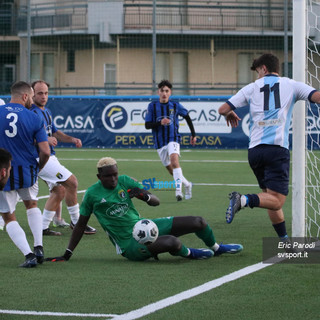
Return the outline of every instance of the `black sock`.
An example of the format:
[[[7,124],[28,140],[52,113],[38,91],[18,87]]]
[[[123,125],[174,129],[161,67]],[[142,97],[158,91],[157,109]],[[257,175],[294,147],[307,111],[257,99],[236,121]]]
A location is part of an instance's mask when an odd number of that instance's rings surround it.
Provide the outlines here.
[[[246,194],[246,196],[248,199],[248,205],[250,208],[259,207],[260,205],[260,200],[257,194]]]
[[[279,237],[280,238],[286,238],[288,237],[285,224],[285,221],[282,222],[278,224],[273,224],[273,226],[275,230]]]

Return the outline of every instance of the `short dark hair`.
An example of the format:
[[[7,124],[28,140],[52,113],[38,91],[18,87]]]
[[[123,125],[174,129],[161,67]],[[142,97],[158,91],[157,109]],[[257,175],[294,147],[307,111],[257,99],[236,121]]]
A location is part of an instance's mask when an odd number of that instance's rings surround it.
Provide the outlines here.
[[[5,149],[1,148],[0,149],[0,168],[9,168],[10,162],[12,160],[12,156],[10,152]]]
[[[159,89],[166,86],[170,89],[172,89],[172,85],[169,80],[165,80],[165,79],[161,81],[158,85],[158,87]]]
[[[42,83],[46,84],[49,89],[50,85],[50,84],[43,80],[37,80],[33,82],[32,82],[31,86],[34,90],[36,84],[38,83]]]
[[[271,72],[279,73],[280,66],[279,65],[279,59],[274,55],[270,53],[269,53],[261,55],[259,58],[258,58],[253,61],[251,68],[251,70],[256,71],[257,68],[262,66],[265,65],[268,71],[268,72],[273,73]]]
[[[25,93],[30,93],[30,91],[32,91],[30,84],[24,81],[17,81],[19,82],[15,82],[11,87],[11,95],[17,95],[17,94],[21,95]]]

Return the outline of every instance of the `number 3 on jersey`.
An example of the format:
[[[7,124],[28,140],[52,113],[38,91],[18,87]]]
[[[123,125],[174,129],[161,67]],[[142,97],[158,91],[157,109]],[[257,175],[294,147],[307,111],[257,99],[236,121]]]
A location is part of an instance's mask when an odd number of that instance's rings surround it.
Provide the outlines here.
[[[274,96],[274,104],[276,109],[279,108],[281,108],[280,100],[280,96],[279,83],[275,83],[270,89],[270,84],[266,84],[264,87],[260,88],[260,92],[263,92],[264,94],[264,110],[267,111],[269,110],[269,102],[270,92],[273,92]]]
[[[7,113],[6,119],[12,120],[9,123],[10,128],[11,126],[11,130],[5,130],[5,133],[9,138],[13,138],[17,133],[17,129],[16,122],[18,121],[18,117],[17,114],[13,113],[9,113],[8,115]]]

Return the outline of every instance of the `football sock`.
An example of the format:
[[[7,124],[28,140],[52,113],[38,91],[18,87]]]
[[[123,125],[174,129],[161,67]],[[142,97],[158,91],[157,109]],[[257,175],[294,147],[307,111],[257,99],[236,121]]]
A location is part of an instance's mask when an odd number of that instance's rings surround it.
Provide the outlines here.
[[[36,207],[37,208],[32,208],[27,210],[27,215],[28,223],[33,235],[34,241],[34,246],[41,246],[43,245],[42,238],[43,231],[42,226],[42,216],[41,211],[40,209]]]
[[[190,186],[190,182],[182,175],[182,183],[185,187],[189,187]]]
[[[72,206],[69,207],[69,205],[67,208],[70,215],[71,220],[73,224],[76,224],[79,218],[79,204],[77,203],[76,205]]]
[[[174,253],[170,252],[169,253],[174,256],[179,256],[186,257],[190,254],[190,250],[184,245],[182,243],[182,246],[180,250]]]
[[[27,241],[25,233],[17,221],[12,221],[7,224],[6,229],[7,232],[9,236],[13,242],[23,254],[25,256],[30,253],[32,252],[32,251]]]
[[[44,230],[48,228],[49,228],[49,226],[55,214],[55,211],[50,211],[46,209],[43,210],[42,225],[42,229]]]
[[[174,169],[173,170],[173,176],[175,183],[176,191],[177,191],[181,192],[182,188],[182,177],[183,177],[182,173],[182,169],[180,168],[176,168]]]
[[[212,230],[210,226],[208,224],[205,228],[195,233],[209,248],[213,247],[216,242],[216,240]]]
[[[245,206],[249,206],[250,208],[259,207],[260,205],[260,200],[257,194],[249,194],[245,195],[246,199],[247,197],[246,204]],[[241,208],[242,206],[242,198],[241,200]]]
[[[241,199],[240,197],[241,203],[241,208],[243,208],[247,206],[248,206],[248,197],[245,195],[241,195]]]
[[[282,222],[278,224],[273,224],[273,226],[275,230],[279,237],[279,238],[284,239],[288,238],[287,232],[286,230],[285,221]]]
[[[216,243],[210,248],[214,251],[217,251],[218,250],[220,246]]]

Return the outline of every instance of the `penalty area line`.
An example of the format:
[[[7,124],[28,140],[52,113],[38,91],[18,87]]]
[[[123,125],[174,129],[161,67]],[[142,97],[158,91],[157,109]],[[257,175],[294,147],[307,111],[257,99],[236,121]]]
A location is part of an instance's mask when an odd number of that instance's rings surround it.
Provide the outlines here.
[[[111,319],[116,315],[112,314],[106,314],[82,313],[71,313],[53,312],[29,311],[9,310],[0,310],[0,314],[22,315],[41,316],[55,316],[62,317],[60,316],[67,317],[65,316],[74,317],[84,317],[86,318],[90,317],[97,318],[101,318],[110,317],[107,319]]]
[[[256,264],[249,266],[239,270],[217,279],[211,281],[204,284],[183,292],[148,305],[143,307],[121,315],[113,317],[113,320],[134,320],[152,313],[165,308],[172,305],[191,298],[218,287],[229,282],[233,281],[250,274],[270,266],[274,263],[263,263],[261,262]]]

